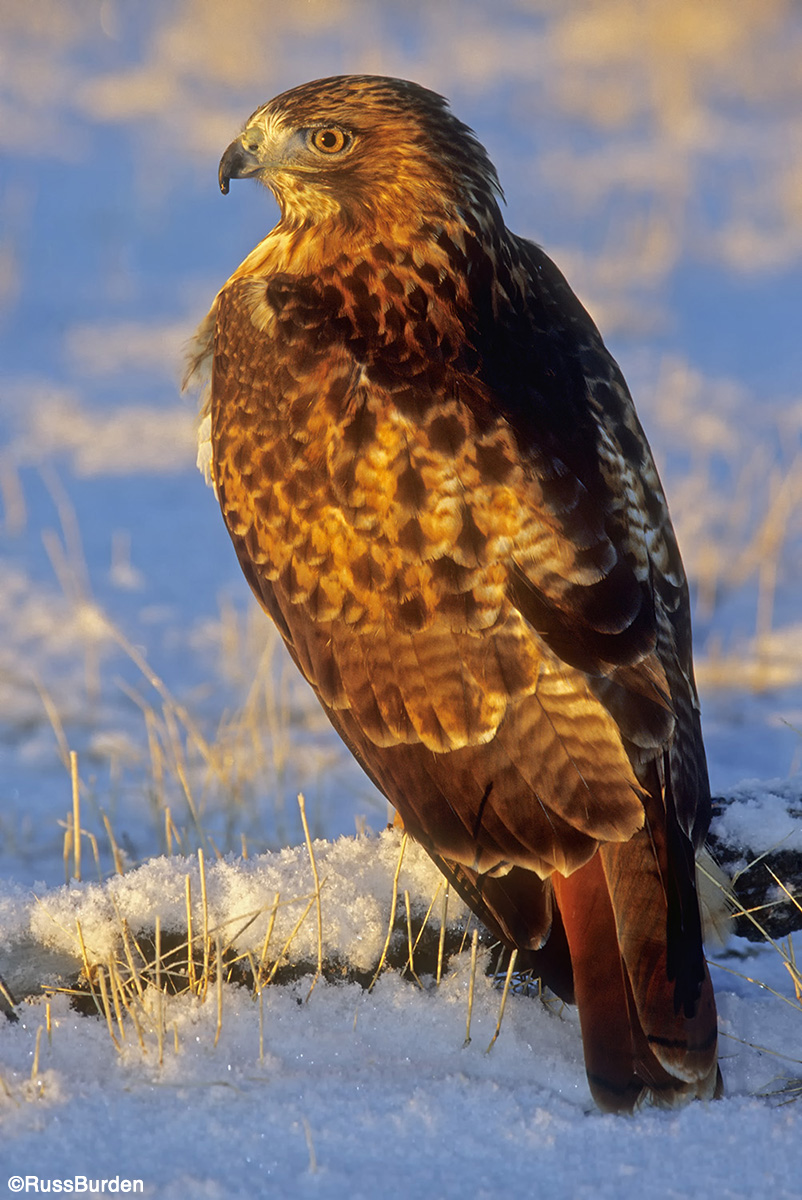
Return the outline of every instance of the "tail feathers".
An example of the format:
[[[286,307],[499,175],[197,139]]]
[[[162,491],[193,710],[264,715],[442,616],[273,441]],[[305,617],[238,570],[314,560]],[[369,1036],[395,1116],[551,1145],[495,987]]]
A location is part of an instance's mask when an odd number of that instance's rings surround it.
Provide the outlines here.
[[[551,876],[570,950],[589,1082],[596,1104],[605,1111],[629,1112],[644,1103],[673,1108],[695,1098],[712,1098],[721,1091],[716,1056],[716,1014],[712,987],[702,955],[700,937],[686,947],[695,973],[697,949],[701,964],[699,981],[693,1001],[688,993],[678,998],[676,981],[668,977],[667,944],[668,909],[663,880],[646,830],[621,846],[603,845],[596,856],[569,877]],[[643,873],[643,863],[651,857],[651,868]]]
[[[695,891],[679,900],[678,895],[685,889],[674,871],[661,870],[655,847],[645,830],[625,846],[623,855],[615,845],[601,846],[599,856],[615,920],[620,956],[634,996],[637,1019],[656,1058],[676,1079],[703,1086],[716,1062],[717,1025],[713,991],[703,952],[701,924]]]

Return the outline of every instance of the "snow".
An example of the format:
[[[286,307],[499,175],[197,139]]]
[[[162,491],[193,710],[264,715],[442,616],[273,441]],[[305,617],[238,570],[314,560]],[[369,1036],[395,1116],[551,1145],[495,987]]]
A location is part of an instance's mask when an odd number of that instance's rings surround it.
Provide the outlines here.
[[[9,1173],[146,1179],[148,1194],[230,1196],[261,1194],[327,1196],[406,1195],[435,1185],[442,1196],[492,1195],[535,1178],[551,1195],[696,1195],[702,1178],[717,1181],[723,1196],[749,1196],[769,1187],[776,1196],[796,1196],[802,1159],[799,1106],[764,1099],[783,1085],[783,1052],[799,1041],[800,1008],[741,979],[718,990],[728,1100],[675,1113],[644,1112],[629,1120],[595,1113],[586,1083],[576,1011],[524,995],[509,995],[499,1038],[488,1051],[500,1012],[500,990],[484,972],[487,951],[480,951],[470,1030],[465,1044],[471,954],[459,954],[438,983],[427,974],[418,986],[387,970],[369,993],[359,983],[317,981],[311,973],[287,985],[264,987],[260,1002],[251,987],[224,985],[220,1010],[213,985],[204,1001],[186,994],[157,999],[152,988],[140,1005],[141,1045],[130,1020],[115,1045],[103,1017],[78,1016],[62,992],[50,1000],[51,1035],[40,1032],[46,1020],[43,999],[21,1004],[19,1021],[3,1028],[0,1111],[4,1134],[0,1163]],[[160,926],[185,931],[184,882],[189,874],[196,903],[194,929],[200,927],[198,863],[163,857],[101,884],[74,884],[38,893],[5,884],[0,892],[4,977],[12,987],[14,966],[43,980],[49,970],[73,978],[82,959],[75,930],[79,921],[89,962],[120,954],[122,920],[136,936]],[[371,969],[378,961],[385,938],[402,837],[389,830],[378,837],[347,838],[312,845],[321,885],[324,961]],[[259,956],[276,893],[283,898],[272,933],[274,947],[283,946],[314,888],[308,852],[303,846],[248,860],[222,860],[207,867],[208,925],[240,952]],[[407,844],[396,883],[420,916],[438,890],[438,874],[421,850]],[[309,914],[291,947],[295,961],[316,960],[317,921]],[[779,989],[784,985],[769,955],[760,950],[760,976]],[[466,914],[452,899],[449,922],[460,927]],[[440,907],[435,903],[429,920],[438,928]],[[165,1035],[159,1052],[159,1002]]]
[[[761,781],[754,779],[743,781],[729,793],[726,809],[712,827],[717,837],[727,845],[743,847],[753,859],[774,849],[802,853],[802,799],[798,781],[788,780]]]
[[[619,1120],[594,1111],[585,1079],[576,1011],[511,993],[498,1040],[487,1054],[502,999],[480,948],[469,1045],[465,1041],[471,954],[454,955],[440,982],[384,971],[369,994],[361,984],[384,946],[400,845],[382,802],[329,730],[249,595],[196,462],[194,399],[180,394],[181,356],[218,287],[274,220],[266,192],[242,183],[223,201],[216,188],[217,157],[251,110],[284,87],[334,71],[371,70],[414,78],[446,94],[488,146],[506,188],[509,225],[543,243],[589,305],[630,382],[663,476],[694,591],[697,665],[713,791],[732,798],[715,832],[750,858],[776,847],[799,853],[802,834],[802,552],[800,278],[799,15],[777,0],[735,11],[728,0],[658,0],[641,13],[621,3],[400,5],[346,0],[299,6],[252,0],[131,5],[64,0],[57,5],[4,5],[0,11],[0,519],[0,977],[22,998],[17,1023],[0,1019],[0,1176],[142,1178],[148,1196],[495,1195],[504,1189],[538,1188],[556,1197],[799,1196],[802,1173],[802,1012],[778,950],[737,940],[710,953],[720,1015],[724,1101]],[[312,900],[291,947],[292,960],[313,971],[319,945],[315,888],[295,794],[304,792],[319,879],[324,962],[345,972],[340,983],[306,976],[262,989],[227,982],[205,996],[145,994],[139,1010],[143,1048],[129,1018],[118,1049],[103,1017],[81,1015],[61,992],[35,999],[41,984],[74,978],[84,957],[103,964],[121,953],[121,916],[135,932],[185,935],[187,876],[198,934],[203,847],[209,923],[216,935],[259,957],[278,892],[271,946],[280,947]],[[427,859],[408,844],[398,879],[398,913],[425,914],[440,881]],[[77,754],[84,839],[81,882],[65,882],[64,836],[73,814],[68,751]],[[466,918],[452,897],[448,921],[456,936]]]
[[[120,921],[124,918],[132,929],[153,928],[154,914],[159,913],[163,929],[186,932],[186,878],[197,901],[201,894],[200,861],[162,857],[99,885],[90,883],[50,890],[35,896],[16,890],[0,897],[0,944],[7,949],[22,941],[75,956],[76,970],[82,959],[74,928],[80,922],[84,946],[90,961],[108,959],[120,945]],[[378,963],[387,928],[387,907],[400,852],[399,837],[388,832],[376,837],[313,843],[312,851],[320,882],[324,957],[330,961],[342,960],[362,971]],[[280,897],[272,923],[274,945],[284,945],[315,888],[307,847],[302,845],[251,859],[222,859],[204,868],[208,921],[211,931],[218,931],[242,953],[260,954],[276,896]],[[402,854],[403,884],[420,906],[424,897],[432,898],[443,880],[425,852],[410,844]],[[317,927],[314,919],[305,921],[293,939],[293,956],[300,961],[313,962],[317,956]],[[452,917],[463,912],[461,902],[451,898]],[[13,980],[6,974],[5,981],[14,991]]]
[[[369,993],[357,983],[312,983],[313,975],[262,990],[261,1008],[251,988],[224,985],[220,1035],[215,989],[203,1001],[185,994],[162,999],[165,1035],[160,1063],[157,1002],[152,989],[141,1005],[142,1046],[128,1021],[125,1041],[114,1045],[103,1017],[78,1016],[63,993],[51,999],[51,1035],[43,1034],[44,1000],[22,1004],[19,1022],[3,1028],[0,1112],[4,1133],[0,1162],[6,1171],[60,1178],[79,1172],[95,1177],[145,1178],[148,1193],[161,1196],[340,1195],[404,1195],[434,1187],[444,1196],[490,1196],[533,1180],[554,1196],[690,1196],[714,1181],[725,1196],[796,1196],[802,1160],[799,1105],[770,1103],[763,1096],[781,1087],[784,1067],[781,1051],[799,1043],[800,1009],[740,979],[718,991],[728,1100],[675,1113],[643,1112],[631,1120],[601,1116],[593,1108],[586,1082],[576,1012],[523,995],[509,995],[499,1038],[488,1052],[500,1009],[500,991],[482,971],[486,952],[479,953],[469,1044],[465,1044],[470,955],[465,951],[437,983],[426,975],[420,987],[389,970]],[[103,884],[74,884],[32,895],[5,884],[0,895],[5,964],[16,961],[8,943],[26,946],[25,967],[46,949],[66,976],[81,961],[74,930],[79,920],[90,962],[113,954],[123,917],[133,933],[156,926],[183,928],[185,874],[199,897],[198,863],[163,857]],[[401,838],[390,830],[377,838],[345,838],[313,846],[322,887],[324,958],[362,967],[377,963],[384,940]],[[290,899],[274,928],[274,946],[281,946],[313,884],[306,847],[210,865],[207,880],[210,927],[231,932],[236,949],[259,954],[275,892]],[[397,881],[417,912],[425,911],[438,885],[437,874],[423,853],[407,845]],[[316,919],[310,915],[292,950],[298,960],[316,959]],[[782,987],[767,955],[760,951],[760,975]],[[235,935],[257,911],[261,919]],[[38,1068],[31,1074],[39,1034]]]

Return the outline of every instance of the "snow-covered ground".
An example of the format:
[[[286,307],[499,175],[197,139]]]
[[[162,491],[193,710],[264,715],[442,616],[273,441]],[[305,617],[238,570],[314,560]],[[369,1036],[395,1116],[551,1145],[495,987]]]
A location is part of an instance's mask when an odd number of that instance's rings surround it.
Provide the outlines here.
[[[45,1003],[22,1005],[19,1022],[2,1030],[0,1108],[4,1137],[0,1160],[9,1173],[47,1177],[143,1178],[146,1194],[165,1196],[399,1196],[435,1190],[442,1196],[486,1196],[536,1183],[556,1196],[689,1196],[716,1185],[724,1196],[798,1196],[801,1161],[799,1105],[783,1093],[799,1039],[800,1009],[743,978],[752,973],[781,993],[793,994],[775,951],[760,950],[750,962],[729,957],[725,965],[742,977],[717,972],[727,1101],[676,1113],[644,1112],[629,1121],[594,1112],[584,1072],[576,1012],[523,995],[509,995],[498,1041],[488,1052],[500,1011],[501,992],[484,973],[486,951],[479,951],[468,1045],[466,1041],[471,953],[452,960],[438,986],[430,973],[418,985],[388,970],[369,993],[360,982],[316,982],[313,972],[292,983],[264,986],[260,1003],[250,987],[226,984],[219,998],[213,983],[204,1001],[187,993],[158,1001],[152,988],[129,1002],[138,1018],[119,1021],[109,1000],[110,1018],[78,1016],[62,993],[50,1001],[50,1034]],[[199,864],[175,857],[158,859],[106,883],[61,887],[36,896],[6,886],[0,894],[1,954],[10,986],[74,975],[84,954],[92,964],[117,959],[125,976],[122,926],[127,922],[132,948],[159,915],[164,945],[171,931],[180,931],[182,965],[186,958],[185,877],[190,878],[195,934],[202,926]],[[232,956],[272,963],[305,913],[288,955],[295,962],[316,963],[318,939],[314,881],[306,846],[244,861],[220,861],[206,868],[207,928]],[[320,887],[323,962],[370,974],[385,942],[401,838],[392,830],[376,838],[345,838],[313,846]],[[397,879],[397,895],[409,895],[410,912],[421,918],[435,897],[429,920],[438,933],[443,902],[436,871],[422,852],[407,844]],[[452,896],[448,919],[456,932],[464,923],[464,912]],[[402,963],[409,943],[402,931],[395,935]],[[271,924],[270,950],[263,956],[266,931]]]
[[[779,0],[733,6],[728,0],[543,4],[455,2],[416,7],[355,0],[296,5],[260,0],[159,4],[37,0],[0,6],[0,747],[0,973],[24,993],[75,967],[78,917],[90,962],[117,951],[121,912],[140,930],[177,922],[188,872],[198,901],[197,847],[206,853],[209,909],[218,924],[264,909],[244,936],[259,952],[276,890],[299,903],[278,910],[272,943],[314,895],[295,794],[304,791],[318,861],[326,953],[361,969],[381,952],[399,846],[385,833],[386,809],[327,728],[247,594],[210,493],[194,469],[193,399],[179,395],[182,347],[218,286],[275,219],[269,195],[243,183],[223,201],[215,186],[218,156],[253,107],[285,87],[319,75],[359,69],[412,77],[445,93],[490,149],[507,192],[509,224],[547,247],[588,303],[624,369],[661,465],[695,594],[697,652],[713,790],[724,794],[746,780],[788,780],[802,767],[802,339],[802,158],[799,12]],[[265,987],[260,1005],[246,987],[225,984],[218,1040],[218,995],[168,997],[162,1013],[141,1011],[143,1049],[128,1021],[126,1040],[54,995],[48,1037],[44,1002],[22,1004],[19,1022],[0,1024],[0,1176],[143,1178],[146,1195],[392,1195],[435,1186],[442,1195],[493,1195],[506,1186],[544,1187],[554,1196],[799,1195],[802,1172],[802,1107],[764,1096],[802,1075],[802,1014],[777,951],[740,944],[715,952],[726,1101],[622,1121],[590,1112],[575,1011],[550,1011],[530,996],[510,996],[499,1040],[487,1055],[501,994],[477,971],[471,1041],[464,1049],[470,954],[422,989],[388,971],[368,996],[357,981]],[[76,751],[80,790],[82,845],[82,879],[65,888],[64,837],[73,813],[68,751]],[[425,910],[438,883],[408,847],[398,886]],[[316,960],[315,904],[293,943],[293,954]],[[768,833],[760,806],[745,807],[743,836]]]

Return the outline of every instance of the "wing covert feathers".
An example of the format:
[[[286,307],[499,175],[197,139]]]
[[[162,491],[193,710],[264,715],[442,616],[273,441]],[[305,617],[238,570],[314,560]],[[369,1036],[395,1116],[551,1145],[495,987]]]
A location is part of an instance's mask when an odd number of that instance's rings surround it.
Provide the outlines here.
[[[491,932],[525,959],[563,997],[578,1002],[590,1087],[601,1108],[627,1112],[645,1102],[670,1105],[718,1094],[715,1002],[703,954],[694,860],[709,822],[709,791],[693,676],[687,584],[659,478],[623,378],[586,311],[543,251],[506,230],[496,199],[499,181],[481,146],[439,98],[413,84],[360,76],[325,80],[288,92],[257,111],[224,158],[226,182],[239,163],[252,163],[277,195],[282,219],[229,279],[197,334],[190,371],[210,379],[211,471],[224,518],[245,576],[347,746]],[[350,131],[345,148],[317,161],[303,131],[326,121]]]

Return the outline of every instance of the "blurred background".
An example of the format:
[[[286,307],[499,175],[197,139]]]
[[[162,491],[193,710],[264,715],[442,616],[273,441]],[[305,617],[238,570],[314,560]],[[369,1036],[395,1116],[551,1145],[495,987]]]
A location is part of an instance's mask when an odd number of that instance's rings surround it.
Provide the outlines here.
[[[239,184],[221,198],[215,174],[221,152],[256,107],[287,87],[336,72],[372,72],[412,78],[442,93],[487,146],[506,191],[508,225],[545,246],[591,311],[626,375],[662,471],[694,594],[697,655],[713,787],[724,791],[746,777],[785,779],[802,764],[802,46],[802,9],[790,0],[404,0],[162,0],[0,0],[0,871],[25,883],[63,879],[74,811],[68,753],[76,752],[85,875],[176,849],[249,852],[301,839],[295,794],[303,789],[314,834],[330,837],[384,824],[387,808],[340,747],[249,596],[212,497],[195,468],[195,398],[180,394],[183,347],[222,283],[277,218],[273,199],[256,185]]]

